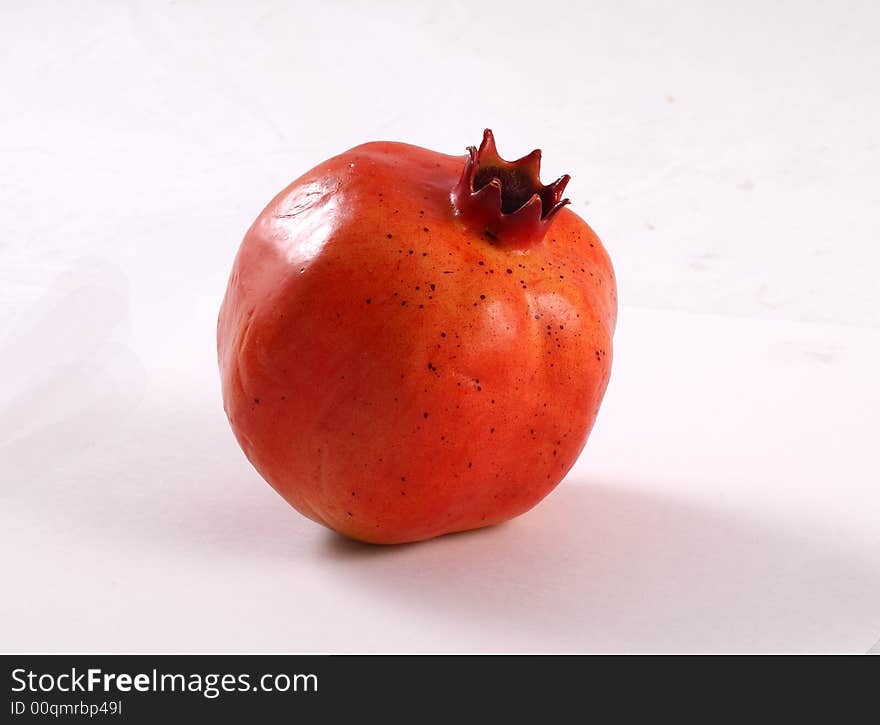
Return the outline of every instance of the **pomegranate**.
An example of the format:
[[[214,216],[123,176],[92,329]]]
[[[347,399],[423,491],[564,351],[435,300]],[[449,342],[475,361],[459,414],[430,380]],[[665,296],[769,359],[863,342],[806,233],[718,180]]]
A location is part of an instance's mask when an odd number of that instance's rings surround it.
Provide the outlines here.
[[[266,480],[300,513],[346,536],[373,543],[409,542],[503,522],[532,508],[560,482],[584,447],[609,379],[617,304],[613,267],[595,232],[561,199],[568,175],[546,186],[539,181],[540,150],[511,163],[501,159],[488,129],[479,148],[469,147],[467,156],[452,156],[401,143],[375,142],[359,146],[316,166],[277,195],[248,230],[237,255],[218,320],[218,353],[225,411],[243,452]]]

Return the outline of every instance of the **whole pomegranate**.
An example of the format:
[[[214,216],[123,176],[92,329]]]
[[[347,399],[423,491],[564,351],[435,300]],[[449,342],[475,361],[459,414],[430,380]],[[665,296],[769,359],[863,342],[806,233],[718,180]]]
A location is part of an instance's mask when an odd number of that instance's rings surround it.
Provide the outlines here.
[[[409,542],[498,523],[527,511],[550,492],[572,466],[586,442],[608,382],[616,314],[616,289],[611,263],[596,234],[560,198],[569,176],[545,186],[539,181],[540,150],[511,163],[500,159],[488,129],[479,148],[469,147],[467,156],[452,156],[401,143],[368,142],[316,166],[276,196],[249,229],[238,252],[219,317],[218,350],[225,410],[238,441],[255,468],[289,503],[306,516],[349,537],[375,543]]]

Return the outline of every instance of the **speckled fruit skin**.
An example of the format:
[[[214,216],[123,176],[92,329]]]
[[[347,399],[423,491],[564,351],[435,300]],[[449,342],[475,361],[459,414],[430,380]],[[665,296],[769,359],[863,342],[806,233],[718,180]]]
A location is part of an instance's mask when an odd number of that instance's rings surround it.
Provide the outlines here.
[[[593,230],[569,208],[559,210],[544,237],[525,250],[495,243],[458,216],[449,194],[460,178],[466,159],[400,143],[376,142],[358,146],[315,167],[276,196],[249,229],[238,252],[219,317],[218,348],[224,406],[237,440],[254,467],[298,512],[348,537],[378,544],[409,542],[500,523],[529,510],[558,484],[579,456],[592,427],[609,378],[617,304],[612,263]]]

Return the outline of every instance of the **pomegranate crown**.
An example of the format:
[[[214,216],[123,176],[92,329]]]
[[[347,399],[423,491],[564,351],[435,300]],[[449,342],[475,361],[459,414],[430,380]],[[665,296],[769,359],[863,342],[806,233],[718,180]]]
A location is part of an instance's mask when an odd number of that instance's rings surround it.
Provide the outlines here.
[[[511,247],[525,248],[537,243],[542,239],[556,214],[571,201],[560,198],[570,178],[565,174],[549,185],[540,184],[541,151],[537,149],[515,161],[505,161],[498,155],[492,130],[486,129],[480,147],[468,147],[468,154],[462,174],[452,193],[453,203],[458,213],[469,223],[479,227],[492,240]]]

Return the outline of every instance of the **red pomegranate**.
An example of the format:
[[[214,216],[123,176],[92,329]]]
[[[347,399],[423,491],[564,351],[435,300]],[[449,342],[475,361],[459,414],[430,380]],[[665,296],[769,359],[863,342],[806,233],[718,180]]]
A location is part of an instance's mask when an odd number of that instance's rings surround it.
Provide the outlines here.
[[[560,199],[569,176],[545,186],[539,181],[540,150],[511,163],[500,159],[488,129],[479,148],[469,147],[467,156],[450,156],[403,143],[369,142],[319,164],[276,196],[248,230],[235,261],[218,323],[218,350],[225,410],[238,442],[256,469],[289,503],[306,516],[351,538],[377,543],[409,542],[498,523],[528,511],[559,483],[583,449],[608,382],[616,314],[616,287],[610,259],[593,230]]]

